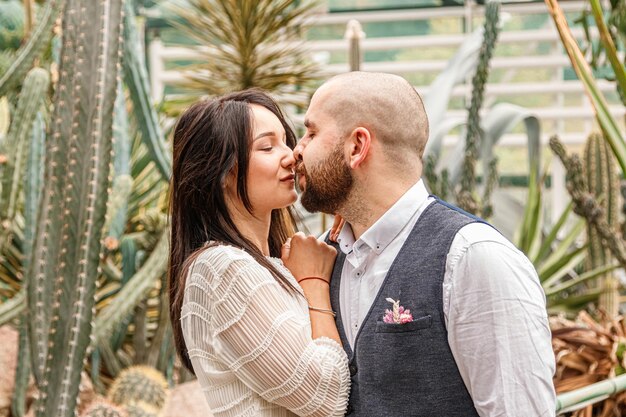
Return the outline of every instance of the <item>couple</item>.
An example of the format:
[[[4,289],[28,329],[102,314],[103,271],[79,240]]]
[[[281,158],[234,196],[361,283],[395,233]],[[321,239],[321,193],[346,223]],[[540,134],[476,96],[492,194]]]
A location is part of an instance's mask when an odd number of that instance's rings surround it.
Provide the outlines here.
[[[214,417],[239,416],[473,416],[530,417],[554,415],[555,399],[552,377],[555,367],[543,292],[534,269],[525,256],[488,224],[428,194],[421,177],[423,152],[428,135],[428,120],[420,97],[406,80],[390,74],[354,72],[332,78],[316,91],[305,116],[306,135],[298,142],[277,105],[265,94],[251,89],[193,105],[180,118],[174,133],[174,166],[171,189],[170,311],[178,352],[185,365],[197,375]],[[296,232],[291,206],[296,200],[295,181],[302,190],[301,203],[308,211],[322,211],[346,220],[328,232],[325,243]]]

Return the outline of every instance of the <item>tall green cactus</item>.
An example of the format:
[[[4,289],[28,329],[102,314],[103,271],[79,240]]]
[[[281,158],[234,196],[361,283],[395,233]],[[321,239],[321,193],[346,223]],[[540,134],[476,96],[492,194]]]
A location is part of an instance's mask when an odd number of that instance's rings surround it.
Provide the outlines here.
[[[480,214],[479,202],[475,194],[476,182],[476,170],[475,166],[478,159],[478,151],[483,135],[479,113],[483,103],[485,86],[489,75],[489,62],[492,57],[499,31],[499,2],[491,1],[486,4],[483,41],[479,55],[479,62],[474,76],[472,80],[472,90],[471,101],[468,113],[468,119],[466,136],[465,155],[461,183],[461,188],[457,200],[459,206],[471,213]],[[486,197],[488,197],[493,184],[486,184],[496,178],[494,172],[484,172],[483,176],[486,187]],[[489,206],[488,202],[483,201],[483,206]]]
[[[40,200],[36,232],[28,272],[29,335],[32,347],[33,369],[40,392],[36,410],[37,417],[51,416],[69,417],[74,415],[81,372],[92,329],[94,295],[100,257],[102,231],[109,187],[112,144],[112,118],[118,74],[122,12],[122,0],[106,0],[90,1],[68,0],[63,17],[63,41],[59,71],[60,75],[56,90],[50,129],[51,136],[47,144],[44,190]]]
[[[597,132],[589,136],[585,145],[584,154],[584,172],[589,193],[595,196],[603,210],[602,216],[610,227],[617,229],[619,225],[618,215],[619,211],[619,178],[616,163],[609,145],[602,135]],[[591,225],[587,223],[587,233],[589,254],[587,261],[589,270],[614,262],[614,258],[608,248],[603,245],[597,230]],[[617,280],[613,273],[609,272],[597,280],[598,287],[605,289],[600,298],[600,307],[604,308],[611,316],[617,316],[619,307],[619,292],[617,288]]]

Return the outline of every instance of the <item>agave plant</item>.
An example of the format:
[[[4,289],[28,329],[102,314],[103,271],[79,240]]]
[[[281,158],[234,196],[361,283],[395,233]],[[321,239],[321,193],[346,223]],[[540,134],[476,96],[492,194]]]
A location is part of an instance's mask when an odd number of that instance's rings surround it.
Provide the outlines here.
[[[175,17],[171,23],[200,46],[195,48],[198,54],[199,62],[179,67],[187,79],[180,87],[189,92],[188,96],[178,101],[178,105],[187,105],[201,96],[214,96],[251,87],[258,87],[273,93],[281,103],[303,106],[307,103],[309,90],[306,85],[318,78],[318,66],[309,59],[302,37],[310,21],[317,2],[309,0],[300,1],[286,0],[246,0],[238,2],[223,0],[181,0],[173,3],[169,10]]]

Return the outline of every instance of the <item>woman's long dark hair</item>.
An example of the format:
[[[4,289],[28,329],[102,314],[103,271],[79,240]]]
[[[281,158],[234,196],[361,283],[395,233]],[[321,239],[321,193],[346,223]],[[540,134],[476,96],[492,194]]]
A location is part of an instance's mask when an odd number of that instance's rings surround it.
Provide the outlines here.
[[[177,351],[184,365],[193,372],[182,333],[180,319],[188,268],[210,240],[244,249],[259,263],[268,269],[279,283],[289,290],[296,290],[289,282],[264,256],[261,250],[240,234],[229,214],[225,201],[224,188],[228,175],[237,172],[237,193],[247,210],[251,212],[252,208],[247,192],[246,183],[253,129],[250,103],[263,106],[277,116],[285,130],[288,146],[293,149],[296,144],[295,134],[288,124],[277,104],[265,93],[257,89],[250,89],[194,104],[181,115],[175,128],[173,143],[173,170],[170,185],[170,201],[171,229],[169,275],[170,316]],[[291,208],[277,209],[272,212],[269,239],[270,256],[280,257],[281,245],[297,230]]]

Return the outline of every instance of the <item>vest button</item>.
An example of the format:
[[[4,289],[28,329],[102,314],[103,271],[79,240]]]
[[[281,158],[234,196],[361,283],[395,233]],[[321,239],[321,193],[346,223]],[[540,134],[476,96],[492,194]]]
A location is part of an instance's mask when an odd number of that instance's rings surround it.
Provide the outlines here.
[[[357,373],[358,370],[356,365],[350,365],[349,367],[350,375],[353,376]]]

